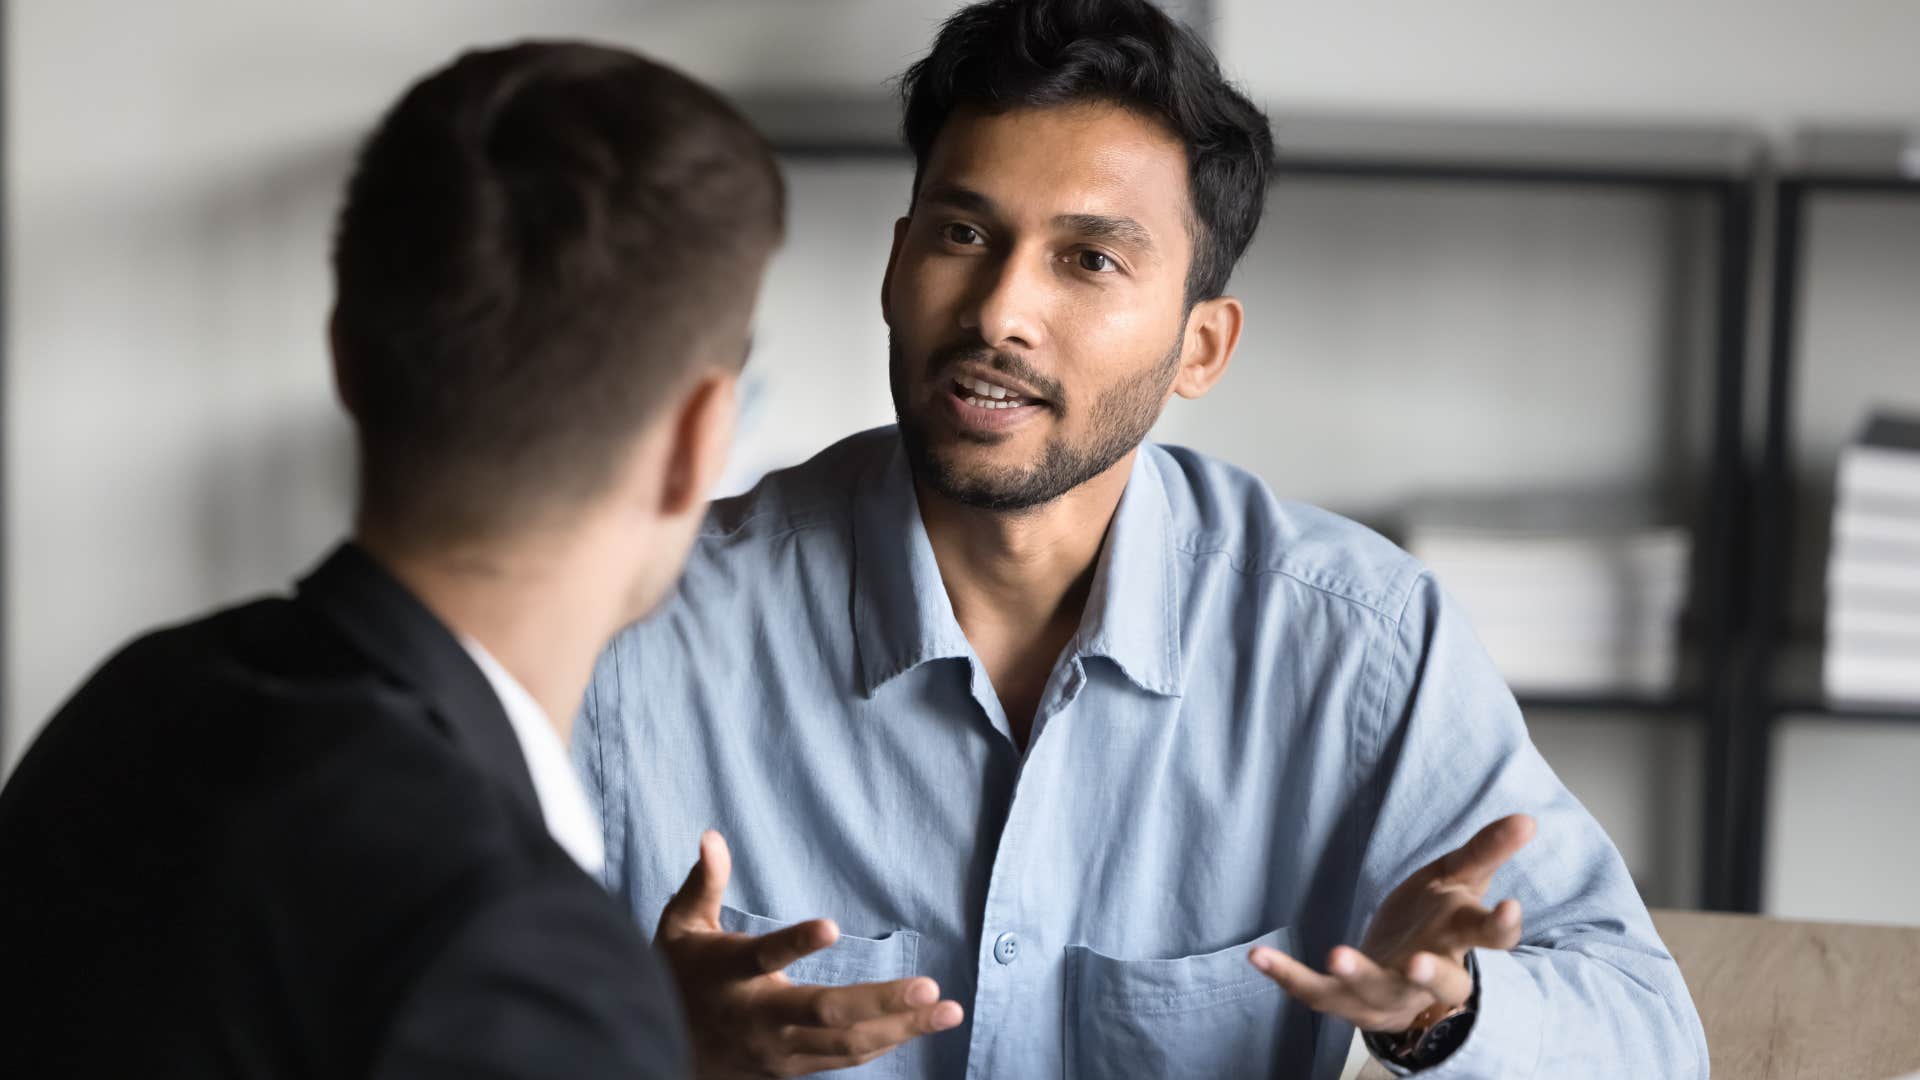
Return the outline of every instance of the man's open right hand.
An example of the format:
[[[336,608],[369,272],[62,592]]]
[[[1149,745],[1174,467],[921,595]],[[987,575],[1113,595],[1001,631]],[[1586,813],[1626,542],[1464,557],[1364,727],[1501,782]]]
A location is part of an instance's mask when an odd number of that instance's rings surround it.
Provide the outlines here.
[[[697,1075],[704,1080],[740,1077],[785,1077],[861,1065],[920,1035],[952,1029],[964,1016],[959,1003],[940,1000],[936,982],[924,977],[838,987],[795,985],[782,972],[790,963],[835,943],[839,931],[829,919],[811,920],[758,937],[724,931],[719,922],[721,901],[730,875],[730,854],[722,835],[711,830],[702,835],[699,858],[681,889],[669,900],[661,917],[655,942],[672,969],[689,1016]]]

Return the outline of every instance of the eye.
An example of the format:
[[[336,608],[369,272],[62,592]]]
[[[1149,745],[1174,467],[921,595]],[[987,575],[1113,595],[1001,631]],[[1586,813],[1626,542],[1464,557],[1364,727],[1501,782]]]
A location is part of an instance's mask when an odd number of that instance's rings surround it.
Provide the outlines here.
[[[1107,273],[1117,270],[1117,266],[1111,257],[1099,251],[1086,250],[1078,253],[1076,257],[1076,263],[1081,269],[1096,273]]]
[[[951,223],[941,227],[941,233],[944,239],[957,245],[968,246],[981,242],[981,237],[978,231],[972,227],[961,223]]]

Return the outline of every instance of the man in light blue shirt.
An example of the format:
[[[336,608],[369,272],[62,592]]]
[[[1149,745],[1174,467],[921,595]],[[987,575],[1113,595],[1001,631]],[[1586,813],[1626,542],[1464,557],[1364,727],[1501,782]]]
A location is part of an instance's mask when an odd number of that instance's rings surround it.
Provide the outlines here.
[[[671,607],[618,639],[598,668],[575,746],[605,816],[609,881],[657,933],[685,995],[703,1075],[787,1075],[841,1064],[886,1077],[1338,1076],[1355,1025],[1395,1070],[1454,1077],[1704,1077],[1707,1051],[1690,998],[1613,846],[1530,745],[1515,702],[1455,606],[1414,560],[1357,524],[1276,498],[1254,477],[1190,451],[1142,443],[1170,396],[1202,397],[1227,370],[1244,316],[1224,285],[1259,221],[1272,150],[1266,119],[1225,82],[1206,47],[1143,0],[995,0],[960,11],[904,80],[906,137],[918,165],[909,216],[898,222],[882,297],[898,426],[856,436],[714,508]],[[801,1000],[791,983],[839,986]]]

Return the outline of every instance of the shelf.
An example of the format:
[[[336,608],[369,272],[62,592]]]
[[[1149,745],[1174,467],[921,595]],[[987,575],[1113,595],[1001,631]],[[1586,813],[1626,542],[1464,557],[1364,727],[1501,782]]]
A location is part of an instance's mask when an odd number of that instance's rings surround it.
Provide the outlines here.
[[[1613,713],[1684,713],[1697,714],[1702,711],[1702,700],[1697,694],[1648,694],[1631,691],[1602,691],[1589,693],[1559,693],[1517,692],[1516,697],[1523,712],[1542,711]]]
[[[1278,148],[1278,175],[1678,187],[1714,186],[1743,181],[1751,176],[1762,144],[1750,131],[1726,127],[1527,122],[1468,117],[1341,114],[1280,109],[1270,112]],[[878,93],[829,95],[802,92],[741,97],[738,104],[783,156],[804,159],[906,159],[907,151],[899,136],[899,103]]]
[[[1890,702],[1835,700],[1826,695],[1821,685],[1821,643],[1804,639],[1783,643],[1777,650],[1766,710],[1768,719],[1774,721],[1790,716],[1817,719],[1848,720],[1852,719],[1920,723],[1920,702]]]
[[[855,158],[911,160],[899,131],[900,105],[893,97],[876,93],[829,95],[799,92],[785,95],[765,94],[737,97],[736,104],[782,156],[801,158]]]
[[[1835,720],[1856,720],[1920,724],[1920,702],[1904,702],[1882,703],[1834,701],[1823,699],[1782,699],[1772,702],[1771,709],[1776,720],[1785,718]]]
[[[1920,194],[1920,130],[1902,130],[1895,128],[1813,128],[1798,134],[1785,155],[1782,180],[1804,188],[1869,192]]]
[[[1279,110],[1272,114],[1281,173],[1298,174],[1642,186],[1721,185],[1749,177],[1761,149],[1757,137],[1739,128],[1661,125],[1638,126],[1587,121],[1549,122],[1442,116],[1376,116]]]

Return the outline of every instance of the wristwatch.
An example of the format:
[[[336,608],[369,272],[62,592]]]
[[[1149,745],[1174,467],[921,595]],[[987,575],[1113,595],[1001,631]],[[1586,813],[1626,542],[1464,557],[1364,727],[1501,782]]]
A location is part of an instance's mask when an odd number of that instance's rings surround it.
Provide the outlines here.
[[[1474,980],[1474,988],[1467,1002],[1457,1006],[1436,1004],[1418,1016],[1409,1028],[1401,1032],[1366,1032],[1363,1039],[1370,1052],[1389,1064],[1408,1070],[1419,1070],[1440,1064],[1464,1042],[1473,1025],[1477,1011],[1479,988],[1477,973],[1469,951],[1466,965]]]

